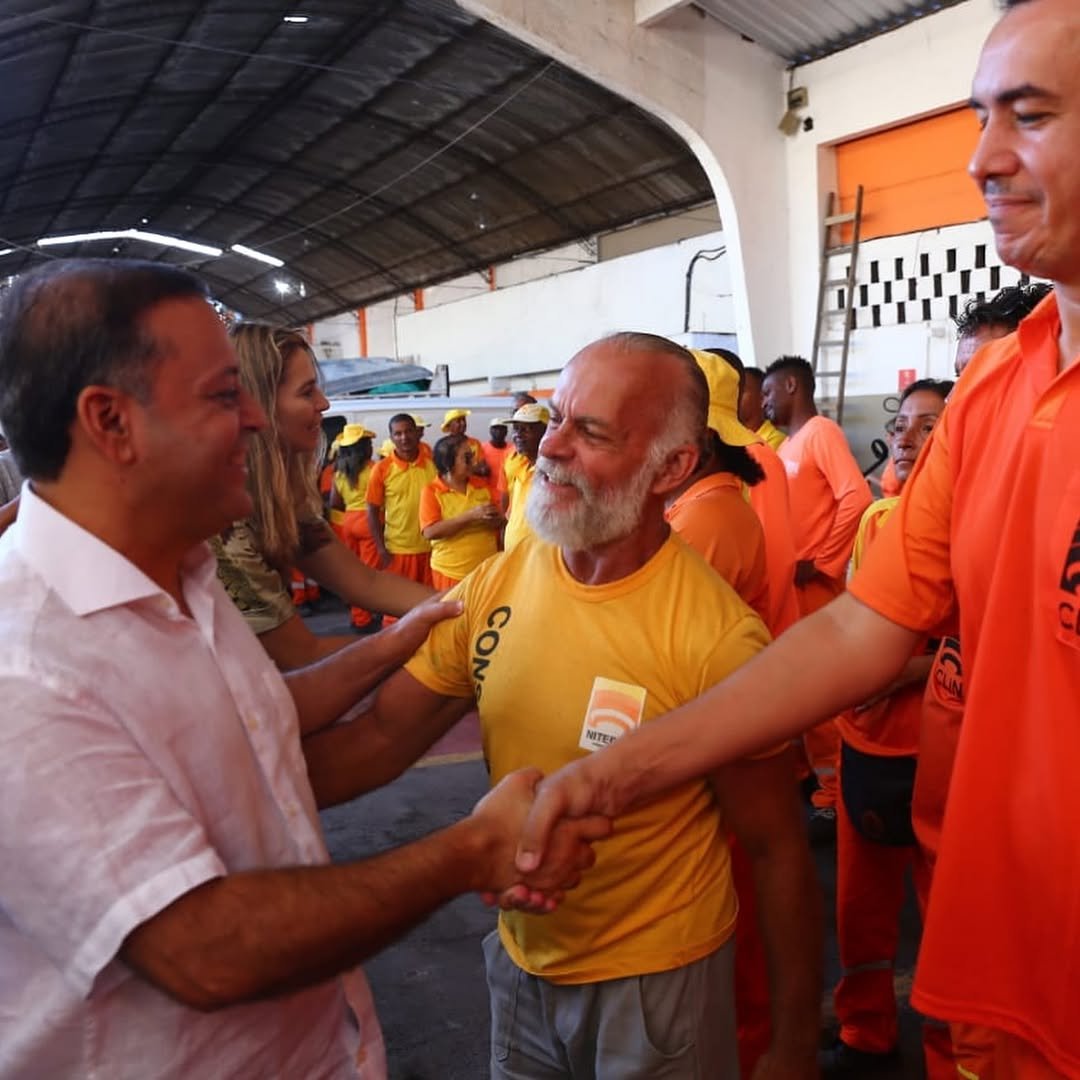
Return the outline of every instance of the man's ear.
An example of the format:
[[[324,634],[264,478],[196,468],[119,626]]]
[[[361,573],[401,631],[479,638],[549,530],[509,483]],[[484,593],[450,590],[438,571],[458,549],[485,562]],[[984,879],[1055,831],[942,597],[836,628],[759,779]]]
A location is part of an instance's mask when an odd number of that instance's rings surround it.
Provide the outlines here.
[[[680,488],[697,468],[701,455],[699,445],[687,444],[671,451],[659,468],[651,486],[651,491],[655,494],[664,496]]]
[[[134,437],[135,428],[133,412],[136,406],[132,396],[115,387],[105,386],[88,386],[81,391],[77,400],[74,437],[82,439],[110,462],[120,465],[130,465],[137,459],[137,453]]]
[[[794,396],[798,390],[798,379],[793,375],[789,375],[785,377],[784,386],[786,393],[790,396]]]

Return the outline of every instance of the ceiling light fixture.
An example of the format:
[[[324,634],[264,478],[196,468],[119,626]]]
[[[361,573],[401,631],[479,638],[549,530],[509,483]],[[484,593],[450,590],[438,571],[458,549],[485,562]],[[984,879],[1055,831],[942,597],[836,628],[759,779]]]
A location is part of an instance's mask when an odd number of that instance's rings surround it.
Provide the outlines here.
[[[289,282],[279,278],[276,278],[273,283],[275,288],[279,295],[284,296],[288,294],[292,291],[292,287]]]
[[[223,255],[223,249],[166,235],[133,228],[121,230],[113,230],[64,235],[42,238],[37,241],[37,246],[44,247],[78,243],[100,240],[133,239],[215,257]]]
[[[0,257],[5,256],[12,253],[18,249],[15,248],[9,248],[0,250]]]
[[[232,244],[230,250],[236,253],[252,259],[269,265],[273,267],[283,267],[284,261],[273,256],[260,252],[241,244]]]
[[[283,18],[283,22],[297,24],[307,23],[309,21],[309,17],[305,15],[285,15]]]

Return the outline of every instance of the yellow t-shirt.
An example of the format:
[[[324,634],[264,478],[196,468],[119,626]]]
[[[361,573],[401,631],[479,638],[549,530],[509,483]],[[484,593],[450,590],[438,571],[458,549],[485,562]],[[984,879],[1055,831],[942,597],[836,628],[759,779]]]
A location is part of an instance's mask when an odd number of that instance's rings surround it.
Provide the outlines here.
[[[508,518],[504,536],[504,548],[509,551],[526,536],[533,535],[525,515],[525,505],[535,470],[535,465],[520,453],[514,453],[504,462],[504,472],[509,500]]]
[[[590,587],[575,581],[566,569],[559,549],[532,536],[481,566],[449,594],[464,599],[464,616],[437,624],[406,670],[437,694],[477,698],[485,753],[494,783],[512,770],[533,764],[547,774],[612,740],[627,720],[648,723],[723,679],[769,642],[763,623],[697,553],[673,533],[649,563],[621,581]],[[576,984],[667,970],[691,963],[720,947],[732,935],[737,909],[725,836],[710,783],[698,778],[619,818],[613,836],[596,845],[597,863],[555,913],[541,917],[510,911],[500,916],[500,939],[519,967],[557,983]]]
[[[759,437],[775,450],[779,450],[782,443],[787,439],[787,435],[766,418],[756,432]]]
[[[335,472],[333,482],[335,488],[341,497],[346,511],[353,511],[366,510],[366,493],[373,466],[372,463],[368,463],[360,472],[355,486],[350,484],[346,475],[340,472]]]
[[[366,504],[384,509],[384,543],[390,554],[422,554],[430,551],[430,544],[422,534],[419,521],[420,497],[424,487],[437,477],[429,448],[421,443],[419,455],[414,462],[405,462],[394,453],[373,465],[366,493]]]
[[[460,580],[498,550],[498,531],[487,525],[477,523],[450,537],[432,540],[431,569],[447,577]],[[442,520],[452,519],[478,506],[490,504],[492,500],[490,486],[478,478],[471,478],[462,494],[449,487],[440,477],[426,486],[421,496],[420,511],[420,524],[422,529]]]

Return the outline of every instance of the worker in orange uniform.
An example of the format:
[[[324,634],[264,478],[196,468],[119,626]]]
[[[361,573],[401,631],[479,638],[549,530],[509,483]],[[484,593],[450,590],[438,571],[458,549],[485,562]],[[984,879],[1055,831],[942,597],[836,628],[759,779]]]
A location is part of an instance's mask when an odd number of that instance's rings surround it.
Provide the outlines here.
[[[990,33],[979,60],[971,100],[981,131],[969,169],[984,197],[1002,262],[1054,283],[1054,290],[1012,334],[982,347],[964,372],[890,519],[845,594],[795,627],[738,672],[677,711],[544,779],[524,830],[517,863],[523,874],[539,863],[552,822],[599,808],[612,815],[861,700],[894,679],[921,637],[958,611],[963,665],[964,715],[911,1001],[921,1012],[983,1029],[984,1058],[963,1065],[966,1080],[1053,1080],[1080,1076],[1080,989],[1075,960],[1080,891],[1076,766],[1080,752],[1080,460],[1080,124],[1080,9],[1074,0],[1015,0]],[[503,902],[518,902],[520,890],[511,890]]]
[[[788,629],[800,617],[795,586],[795,546],[786,468],[776,451],[763,438],[759,430],[754,441],[746,445],[746,451],[761,468],[764,476],[763,481],[748,488],[746,492],[751,506],[760,520],[764,533],[769,589],[769,607],[765,622],[774,639]],[[741,420],[741,410],[748,371],[737,354],[724,348],[712,348],[705,351],[726,361],[738,377],[738,419],[744,430],[752,430]],[[730,406],[730,386],[725,391]]]
[[[506,422],[510,427],[516,452],[505,461],[504,470],[507,485],[508,517],[504,538],[504,547],[508,552],[525,536],[530,535],[531,531],[525,512],[526,504],[535,469],[540,442],[547,429],[550,413],[546,407],[535,403],[526,403],[518,408]]]
[[[777,451],[787,467],[797,558],[795,581],[802,617],[821,608],[843,591],[846,571],[860,519],[873,498],[840,426],[818,413],[814,400],[815,380],[811,365],[802,357],[784,356],[775,361],[766,371],[763,387],[765,416],[789,431],[789,437]],[[804,735],[804,748],[819,785],[812,795],[811,841],[826,842],[835,835],[837,780],[840,740],[835,722],[829,720]]]
[[[669,496],[665,518],[680,537],[697,550],[712,567],[765,622],[769,630],[770,594],[765,536],[762,524],[745,495],[766,480],[763,471],[747,451],[753,444],[764,446],[756,435],[739,422],[737,414],[739,374],[731,362],[711,351],[690,350],[705,376],[709,388],[708,439],[695,472]],[[732,874],[739,905],[735,936],[735,1013],[741,1077],[749,1080],[771,1040],[770,999],[766,953],[759,926],[752,866],[746,854],[733,835],[728,834]],[[781,482],[786,489],[785,471],[777,460]],[[793,590],[789,571],[784,580],[786,589]]]
[[[738,408],[738,418],[743,425],[757,434],[759,438],[777,452],[788,436],[764,414],[763,391],[763,381],[766,373],[755,367],[742,367],[743,377],[741,384]],[[716,349],[710,351],[722,356],[728,350]]]
[[[460,408],[450,408],[444,415],[441,429],[444,435],[460,435],[467,438],[474,457],[474,471],[476,475],[485,477],[489,476],[487,464],[480,441],[467,434],[467,419],[471,414],[471,410]]]
[[[482,444],[482,451],[488,470],[488,476],[497,504],[501,506],[506,493],[506,479],[504,470],[505,462],[514,452],[514,448],[507,438],[509,431],[508,424],[497,421],[492,422],[489,428],[489,441]]]
[[[827,1075],[861,1077],[890,1064],[895,1057],[898,1034],[897,1006],[894,989],[894,968],[906,872],[912,867],[920,910],[924,912],[929,890],[929,870],[917,853],[910,815],[923,694],[934,654],[923,646],[886,691],[837,719],[842,741],[837,834],[836,920],[842,976],[835,990],[835,1012],[841,1027],[835,1045],[823,1054],[822,1064]],[[910,385],[902,394],[893,432],[891,455],[901,487],[908,478],[919,453],[942,413],[952,382],[921,380]],[[948,1029],[930,1022],[924,1028],[924,1044],[930,1080],[956,1076]],[[895,496],[874,502],[862,517],[851,561],[856,570],[900,499]]]
[[[433,460],[438,476],[423,489],[420,504],[420,524],[423,534],[432,544],[431,565],[433,584],[439,590],[452,588],[488,557],[498,552],[499,531],[505,522],[500,509],[493,501],[490,485],[475,474],[472,448],[466,436],[452,435],[439,439],[434,447]]]
[[[365,565],[375,568],[379,567],[379,553],[373,539],[367,510],[366,495],[373,467],[373,440],[376,434],[361,423],[346,424],[338,438],[333,487],[330,498],[330,514],[341,513],[340,534],[344,543]],[[350,612],[352,627],[359,629],[370,626],[373,621],[372,613],[364,608],[352,605]]]
[[[436,475],[430,452],[419,440],[419,432],[413,416],[402,413],[392,417],[388,425],[394,453],[379,461],[372,470],[367,489],[366,498],[371,534],[379,555],[379,567],[423,584],[431,584],[430,543],[422,534],[419,522],[419,505],[422,490]]]

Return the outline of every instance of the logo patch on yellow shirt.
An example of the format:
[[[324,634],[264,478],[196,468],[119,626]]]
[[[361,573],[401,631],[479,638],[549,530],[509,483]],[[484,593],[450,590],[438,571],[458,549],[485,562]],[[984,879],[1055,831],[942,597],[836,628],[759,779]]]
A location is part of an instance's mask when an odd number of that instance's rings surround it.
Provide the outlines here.
[[[642,721],[646,698],[646,690],[642,687],[597,676],[594,681],[583,725],[579,746],[583,749],[591,751],[602,749],[638,726]]]

